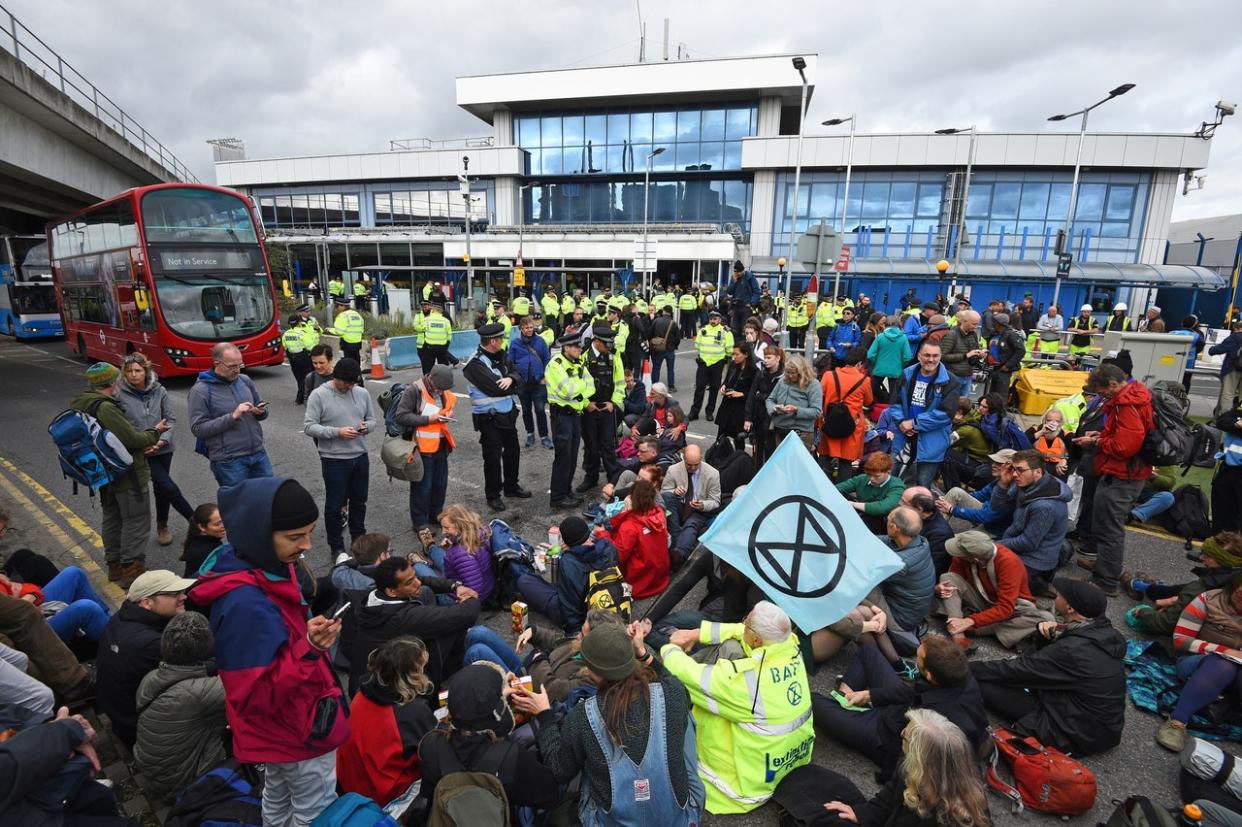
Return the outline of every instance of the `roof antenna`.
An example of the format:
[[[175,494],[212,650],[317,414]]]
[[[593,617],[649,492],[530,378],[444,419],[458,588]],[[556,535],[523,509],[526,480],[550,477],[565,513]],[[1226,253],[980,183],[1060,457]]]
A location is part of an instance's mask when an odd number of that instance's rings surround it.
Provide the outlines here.
[[[640,30],[638,62],[640,63],[645,62],[645,23],[642,18],[640,0],[635,0],[636,4],[636,8]]]

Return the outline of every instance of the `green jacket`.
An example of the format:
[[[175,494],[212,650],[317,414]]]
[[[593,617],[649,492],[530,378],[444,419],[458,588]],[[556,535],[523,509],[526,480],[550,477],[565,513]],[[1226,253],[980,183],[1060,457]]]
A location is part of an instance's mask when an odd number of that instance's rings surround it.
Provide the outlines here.
[[[989,456],[993,450],[987,438],[978,426],[981,416],[977,410],[966,414],[962,420],[954,426],[954,431],[959,435],[954,447],[966,453],[970,460],[976,463],[990,462]]]
[[[904,482],[894,474],[890,474],[888,479],[882,486],[873,486],[866,475],[861,473],[836,485],[838,491],[847,497],[851,494],[855,495],[859,501],[865,504],[864,513],[874,516],[885,516],[900,504],[901,498],[906,486]]]
[[[139,431],[129,422],[119,404],[110,397],[97,391],[85,390],[76,395],[70,402],[70,408],[87,413],[100,397],[105,400],[95,414],[102,426],[114,434],[133,457],[132,472],[111,484],[113,491],[131,490],[135,484],[143,488],[150,482],[150,470],[143,450],[159,442],[159,433],[153,429]]]

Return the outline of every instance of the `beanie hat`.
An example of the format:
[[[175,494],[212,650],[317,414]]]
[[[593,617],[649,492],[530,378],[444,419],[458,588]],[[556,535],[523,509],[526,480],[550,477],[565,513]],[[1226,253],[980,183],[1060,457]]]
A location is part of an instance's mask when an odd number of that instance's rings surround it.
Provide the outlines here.
[[[580,655],[583,662],[593,673],[606,680],[613,681],[623,679],[632,673],[636,667],[633,645],[623,625],[609,623],[592,626],[580,642]]]
[[[361,377],[361,370],[359,364],[356,360],[349,358],[342,358],[335,363],[332,374],[333,378],[350,383],[357,384]]]
[[[454,376],[452,370],[446,365],[440,364],[436,364],[429,373],[429,378],[436,388],[442,391],[446,391],[451,390],[454,386]]]
[[[210,623],[206,616],[198,612],[187,612],[174,616],[166,625],[161,637],[161,659],[166,663],[172,665],[191,665],[203,662],[214,655],[215,642]]]
[[[1216,535],[1203,541],[1200,552],[1201,556],[1213,560],[1225,568],[1230,568],[1242,566],[1242,555],[1234,544],[1223,544]]]
[[[582,544],[589,538],[589,529],[586,522],[579,516],[571,516],[564,519],[559,525],[561,538],[564,545],[571,546]]]
[[[1114,364],[1123,370],[1126,376],[1131,376],[1133,372],[1133,360],[1129,350],[1123,349],[1118,352],[1114,360]]]
[[[112,364],[105,362],[96,362],[87,369],[85,375],[91,388],[105,387],[114,384],[120,375],[120,370]]]
[[[1072,609],[1087,618],[1096,618],[1104,614],[1108,605],[1108,599],[1101,591],[1085,581],[1062,577],[1054,579],[1053,586],[1059,595],[1064,598]]]
[[[503,677],[497,669],[485,664],[471,664],[463,668],[447,682],[448,695],[447,706],[455,728],[471,731],[496,731],[505,735],[511,728],[512,717],[506,715],[507,705],[503,695]],[[504,726],[507,719],[509,726]]]
[[[286,531],[316,522],[320,515],[319,509],[313,497],[298,481],[290,479],[283,483],[278,489],[272,501],[271,512],[271,527],[273,531]]]

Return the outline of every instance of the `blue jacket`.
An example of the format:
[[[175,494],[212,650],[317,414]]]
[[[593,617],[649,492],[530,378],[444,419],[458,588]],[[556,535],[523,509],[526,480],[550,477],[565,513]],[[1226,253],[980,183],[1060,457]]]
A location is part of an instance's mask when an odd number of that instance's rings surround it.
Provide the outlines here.
[[[646,389],[643,381],[636,381],[634,386],[625,396],[622,415],[627,416],[632,415],[643,416],[647,410],[648,404]]]
[[[745,271],[741,279],[731,279],[726,293],[735,303],[749,305],[753,307],[757,304],[761,296],[761,292],[756,279],[751,271]]]
[[[260,421],[267,419],[268,413],[265,409],[259,414],[245,414],[235,421],[231,414],[241,402],[249,402],[258,405],[262,400],[257,388],[248,376],[240,375],[232,382],[227,382],[213,371],[203,371],[198,375],[196,384],[190,390],[187,401],[191,432],[204,442],[207,456],[213,463],[254,454],[265,449]]]
[[[1186,361],[1185,368],[1186,371],[1191,371],[1195,366],[1198,354],[1202,346],[1203,337],[1202,333],[1197,330],[1189,330],[1184,328],[1180,328],[1168,332],[1177,335],[1181,335],[1191,337],[1192,341],[1192,345]]]
[[[881,589],[888,604],[894,621],[899,628],[908,632],[916,632],[929,614],[936,582],[936,574],[928,541],[924,536],[916,536],[907,547],[897,548],[889,537],[879,538],[900,557],[904,567],[881,583]]]
[[[512,337],[509,349],[510,357],[514,367],[521,376],[523,381],[528,385],[537,384],[543,379],[546,366],[551,358],[551,351],[541,336],[535,335],[528,339],[519,334]]]
[[[999,538],[1008,527],[1012,519],[1013,502],[1001,503],[1001,510],[994,509],[992,501],[992,495],[997,486],[997,481],[994,479],[974,494],[975,498],[984,504],[979,508],[971,508],[960,506],[954,506],[952,516],[980,525],[994,538]]]
[[[566,548],[560,556],[557,583],[558,600],[564,619],[564,628],[575,632],[580,629],[585,617],[585,600],[590,572],[619,565],[618,553],[612,542],[606,538],[595,538],[585,543]]]
[[[1072,492],[1066,484],[1050,474],[1045,474],[1040,481],[1022,490],[1015,484],[1006,489],[998,486],[992,493],[992,503],[1003,507],[1007,501],[1015,505],[1012,523],[1000,538],[1001,543],[1019,555],[1027,568],[1036,571],[1051,571],[1057,567],[1061,548],[1068,528],[1068,505],[1072,498]]]
[[[838,360],[843,360],[851,350],[858,346],[861,339],[861,331],[856,321],[852,321],[847,324],[838,323],[832,330],[828,338],[829,347],[833,350]]]
[[[902,330],[912,348],[916,347],[919,341],[926,335],[927,327],[920,314],[906,316]]]
[[[1234,368],[1239,356],[1239,349],[1242,344],[1242,332],[1231,334],[1219,343],[1210,347],[1208,351],[1210,355],[1223,355],[1220,372],[1221,377],[1228,375]]]
[[[915,459],[920,462],[942,462],[949,447],[953,416],[957,408],[961,390],[960,380],[955,377],[941,363],[931,384],[925,410],[914,419],[917,436],[917,449]],[[909,418],[910,403],[915,384],[914,375],[921,369],[917,363],[905,369],[894,390],[892,408],[899,409],[896,415],[898,422]],[[892,454],[900,454],[906,445],[907,437],[897,428],[894,432]]]

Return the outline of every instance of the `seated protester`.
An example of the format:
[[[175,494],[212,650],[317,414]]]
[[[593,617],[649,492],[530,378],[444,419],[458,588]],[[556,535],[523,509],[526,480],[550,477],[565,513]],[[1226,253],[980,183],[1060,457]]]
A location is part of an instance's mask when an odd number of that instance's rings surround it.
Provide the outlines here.
[[[993,537],[998,537],[1005,532],[1011,523],[1014,506],[1013,502],[1006,500],[995,505],[1002,510],[994,510],[992,496],[999,485],[999,475],[1009,466],[1016,451],[1005,449],[990,455],[992,480],[972,495],[960,487],[951,488],[945,495],[936,501],[937,508],[948,517],[955,517],[980,526]]]
[[[49,785],[60,789],[65,782],[64,770],[68,761],[84,757],[89,763],[92,774],[101,768],[95,748],[96,733],[89,721],[81,715],[70,716],[67,708],[62,707],[54,720],[24,728],[0,744],[0,812],[6,825],[108,825],[137,827],[138,823],[121,815],[115,798],[109,786],[89,778],[65,801],[54,810],[49,810],[46,799]]]
[[[54,707],[54,694],[50,688],[29,674],[30,660],[25,653],[10,647],[0,641],[0,700],[42,720],[51,717]]]
[[[1057,594],[1055,609],[1061,621],[1050,621],[1039,624],[1035,651],[1017,658],[971,662],[971,668],[988,708],[1017,731],[1080,758],[1110,749],[1121,741],[1126,703],[1126,685],[1124,665],[1125,642],[1105,615],[1108,603],[1104,594],[1086,582],[1062,577],[1053,581]]]
[[[1003,647],[1012,648],[1036,631],[1040,623],[1054,619],[1051,614],[1039,609],[1029,589],[1026,570],[1019,557],[1006,547],[996,543],[984,532],[972,530],[956,536],[945,544],[952,561],[948,571],[940,575],[935,592],[937,600],[934,613],[947,618],[946,627],[953,641],[964,650],[971,647],[971,635],[993,635]]]
[[[660,439],[654,435],[655,429],[654,420],[643,420],[635,427],[641,433],[649,427],[651,433],[644,433],[634,442],[635,456],[627,458],[618,457],[617,464],[623,474],[626,470],[635,473],[643,466],[656,464],[660,458],[661,450]],[[607,483],[603,493],[608,497],[612,497]],[[631,435],[625,439],[634,439]],[[618,474],[618,481],[622,475]]]
[[[575,706],[560,720],[551,710],[548,693],[518,691],[513,700],[517,709],[537,716],[539,754],[562,784],[582,775],[578,809],[581,824],[698,825],[706,791],[698,774],[697,752],[690,722],[691,700],[681,681],[661,669],[660,675],[651,668],[655,653],[648,652],[638,623],[629,632],[620,625],[602,625],[583,634],[579,655],[591,681],[599,688],[596,695]]]
[[[585,601],[590,573],[619,565],[617,550],[611,541],[605,537],[592,537],[588,526],[581,517],[572,516],[564,519],[559,525],[562,544],[555,586],[536,574],[524,573],[517,577],[517,589],[531,608],[541,613],[568,632],[576,630],[581,626],[586,612]]]
[[[657,497],[657,488],[649,482],[640,478],[624,501],[624,509],[611,519],[608,528],[608,537],[616,547],[621,568],[627,582],[632,586],[634,598],[645,598],[659,594],[667,588],[669,579],[669,548],[670,538],[663,506]]]
[[[624,374],[625,379],[623,408],[621,412],[623,420],[628,424],[631,418],[635,421],[646,413],[648,404],[645,386],[640,377],[636,377],[634,371],[630,369],[625,369]]]
[[[214,659],[215,639],[207,617],[197,612],[185,612],[172,618],[165,627],[161,639],[161,661],[157,669],[149,672],[138,687],[136,702],[139,715],[134,757],[146,780],[144,791],[169,800],[202,774],[227,758],[224,740],[226,726],[224,686],[215,669]]]
[[[64,568],[42,587],[29,583],[13,581],[0,573],[0,591],[42,607],[47,602],[64,603],[63,607],[47,618],[48,624],[64,642],[71,643],[80,633],[90,642],[98,641],[110,617],[110,608],[94,591],[86,574],[81,568],[71,566]]]
[[[594,515],[594,523],[596,527],[604,526],[606,520],[619,514],[624,506],[624,501],[632,492],[634,484],[641,478],[650,482],[659,490],[662,485],[665,473],[662,467],[653,464],[640,467],[637,473],[623,470],[618,476],[616,485],[609,483],[604,485],[601,491],[601,502],[592,504],[583,510],[584,517],[589,513]]]
[[[1143,488],[1134,506],[1130,511],[1130,517],[1134,522],[1147,523],[1171,509],[1175,502],[1174,489],[1178,486],[1180,468],[1174,466],[1154,466],[1152,475],[1145,480]]]
[[[682,461],[668,468],[662,487],[663,503],[669,514],[669,531],[672,541],[670,556],[672,568],[677,569],[698,543],[698,538],[711,524],[720,508],[722,495],[719,472],[702,459],[702,449],[697,445],[692,444],[685,447]]]
[[[559,629],[553,629],[533,623],[520,634],[515,644],[516,651],[526,659],[526,673],[532,678],[533,689],[537,692],[545,691],[552,703],[564,703],[574,691],[587,686],[593,691],[595,687],[579,655],[582,637],[593,628],[603,625],[623,625],[624,621],[618,613],[603,609],[593,609],[587,613],[579,634],[568,637]],[[522,655],[523,650],[529,643],[533,648],[529,654]]]
[[[96,691],[95,679],[51,628],[42,614],[31,602],[0,593],[0,641],[4,644],[0,651],[0,690],[12,703],[50,713],[54,697],[59,703],[75,708],[95,697]]]
[[[687,445],[686,434],[687,426],[686,415],[681,408],[670,408],[665,418],[666,426],[660,426],[657,420],[657,436],[659,448],[659,456],[656,463],[663,467],[667,468],[681,461],[683,452]]]
[[[989,455],[993,450],[990,443],[979,427],[980,414],[969,397],[964,395],[959,398],[958,407],[954,417],[950,437],[951,445],[941,469],[941,475],[946,489],[965,486],[984,475],[990,462]]]
[[[853,641],[861,647],[875,647],[894,668],[900,666],[902,659],[888,634],[888,618],[885,601],[881,591],[878,587],[870,592],[866,599],[839,621],[814,632],[809,635],[812,658],[815,663],[823,663],[835,656],[847,643]]]
[[[908,722],[902,730],[905,758],[901,768],[869,801],[847,777],[814,765],[795,770],[777,791],[775,798],[786,810],[800,805],[806,808],[803,823],[831,827],[847,823],[865,827],[987,827],[990,822],[985,794],[970,741],[953,722],[932,709],[912,709],[907,712]],[[812,791],[812,801],[825,803],[807,806],[805,797]],[[792,794],[798,799],[785,806],[785,796]]]
[[[837,490],[849,500],[871,532],[875,534],[886,533],[886,516],[900,504],[905,484],[900,478],[892,474],[893,462],[891,454],[876,452],[867,456],[862,466],[863,473],[836,484]]]
[[[1014,506],[1012,522],[999,539],[1005,546],[1019,555],[1027,569],[1031,591],[1038,596],[1047,596],[1048,586],[1058,566],[1061,550],[1068,528],[1068,506],[1073,496],[1067,484],[1045,472],[1044,460],[1037,450],[1030,449],[1016,452],[1009,467],[1002,470],[991,499],[994,510],[1003,510],[1010,501]]]
[[[1232,689],[1236,701],[1242,685],[1242,574],[1235,574],[1220,588],[1207,591],[1194,598],[1182,613],[1172,635],[1173,645],[1178,655],[1177,674],[1185,683],[1169,720],[1160,725],[1156,737],[1157,743],[1169,750],[1179,753],[1187,741],[1186,726],[1193,716],[1213,702],[1225,691]]]
[[[515,812],[519,806],[548,810],[560,800],[560,789],[553,771],[541,762],[537,751],[510,739],[515,723],[514,714],[507,699],[510,692],[500,672],[488,665],[474,664],[465,667],[451,678],[448,684],[448,720],[424,736],[419,746],[419,759],[422,778],[420,798],[434,802],[437,785],[450,774],[460,772],[484,772],[498,776],[510,804],[509,820],[515,824],[522,823]]]
[[[141,575],[131,584],[124,602],[107,624],[99,643],[96,665],[97,679],[96,709],[108,715],[113,734],[132,750],[137,737],[138,713],[136,706],[136,693],[144,677],[159,665],[161,658],[161,640],[165,627],[171,619],[185,611],[186,591],[196,581],[180,578],[168,570],[152,570]]]
[[[1199,595],[1209,590],[1223,587],[1234,574],[1242,571],[1242,536],[1234,532],[1221,532],[1203,541],[1199,554],[1202,566],[1191,568],[1197,579],[1186,584],[1163,586],[1148,582],[1129,572],[1123,574],[1122,582],[1130,596],[1137,600],[1145,600],[1153,605],[1141,604],[1127,611],[1127,623],[1138,631],[1155,636],[1171,636],[1183,610]]]
[[[370,652],[392,638],[403,636],[416,636],[425,643],[430,657],[426,673],[437,691],[444,680],[462,666],[465,648],[465,632],[477,622],[481,604],[475,592],[461,583],[439,578],[420,578],[407,559],[398,556],[388,558],[377,565],[374,574],[375,586],[373,590],[345,591],[344,598],[352,607],[345,613],[341,636],[341,649],[350,662],[350,691],[355,693],[366,672]],[[453,594],[457,602],[452,605],[438,605],[436,594]]]
[[[669,395],[669,388],[662,382],[653,382],[651,389],[651,397],[639,419],[652,419],[662,428],[670,427],[667,417],[669,411],[682,409],[680,402]]]
[[[902,493],[901,504],[916,510],[922,522],[921,536],[927,539],[937,577],[949,568],[949,556],[945,550],[945,543],[954,536],[954,530],[936,507],[934,498],[930,490],[924,487],[918,486],[912,488],[908,488]]]
[[[351,590],[362,590],[374,588],[374,567],[392,555],[391,538],[385,534],[371,532],[362,535],[352,541],[348,558],[336,560],[330,574],[331,583],[340,591]]]
[[[925,627],[932,600],[936,577],[927,539],[920,534],[922,524],[916,510],[901,505],[887,516],[886,535],[880,540],[896,553],[903,563],[904,568],[882,581],[880,588],[887,602],[892,626],[918,637]]]
[[[351,702],[351,735],[338,749],[336,759],[338,783],[342,791],[360,794],[384,806],[401,796],[421,776],[418,749],[421,739],[437,725],[430,705],[432,685],[425,672],[428,661],[427,647],[417,637],[403,636],[387,640],[369,654],[366,675]]]
[[[1024,443],[1025,434],[1015,433],[1016,427],[1006,408],[1005,396],[997,392],[992,392],[980,399],[978,408],[981,414],[979,426],[994,451],[1006,448],[1023,451],[1031,446]]]
[[[877,780],[883,784],[893,777],[903,756],[902,731],[907,723],[906,712],[913,708],[932,709],[948,718],[964,732],[975,749],[988,740],[988,724],[979,688],[972,676],[966,654],[946,638],[938,635],[928,635],[919,645],[916,657],[918,675],[910,685],[896,673],[889,662],[872,646],[860,646],[832,696],[812,692],[812,705],[816,728],[834,739],[861,752],[878,765]],[[851,707],[870,707],[864,711],[850,711]]]
[[[187,578],[197,577],[200,568],[210,554],[227,541],[224,524],[216,503],[205,503],[198,506],[192,514],[181,554],[179,559],[185,563],[183,576]]]
[[[443,566],[444,577],[451,581],[463,583],[477,595],[480,602],[487,603],[496,597],[497,589],[495,565],[490,544],[490,529],[483,524],[480,514],[462,505],[456,504],[448,507],[438,516],[442,532],[442,544],[445,548]]]
[[[1044,458],[1046,471],[1060,479],[1067,479],[1069,472],[1070,442],[1064,428],[1064,412],[1053,406],[1045,412],[1040,423],[1027,430],[1026,434],[1032,445]]]

